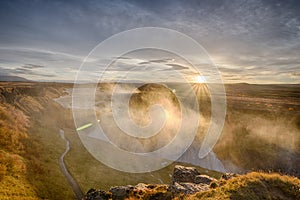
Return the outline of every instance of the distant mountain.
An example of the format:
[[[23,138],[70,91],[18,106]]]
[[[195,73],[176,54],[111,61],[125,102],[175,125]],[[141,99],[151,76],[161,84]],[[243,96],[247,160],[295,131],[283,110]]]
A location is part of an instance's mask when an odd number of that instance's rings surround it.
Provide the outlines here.
[[[0,81],[7,82],[30,82],[30,80],[20,77],[16,76],[1,76],[0,74]]]

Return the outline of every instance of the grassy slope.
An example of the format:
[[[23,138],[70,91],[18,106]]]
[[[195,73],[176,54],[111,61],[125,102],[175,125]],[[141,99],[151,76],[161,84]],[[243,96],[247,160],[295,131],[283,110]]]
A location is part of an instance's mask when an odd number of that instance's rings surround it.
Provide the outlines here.
[[[300,180],[293,177],[280,175],[276,173],[269,174],[265,173],[251,172],[251,173],[233,178],[227,181],[222,180],[218,182],[220,186],[215,189],[211,189],[207,191],[198,193],[194,195],[185,197],[185,199],[214,199],[219,200],[234,199],[232,200],[247,199],[255,200],[264,199],[274,199],[291,200],[300,199]]]
[[[205,191],[199,192],[195,194],[191,195],[177,194],[173,197],[172,194],[168,189],[168,185],[148,185],[142,189],[134,189],[130,191],[126,199],[131,200],[141,199],[146,200],[159,199],[163,199],[170,200],[168,199],[181,200],[253,200],[259,200],[263,199],[270,200],[296,200],[300,199],[300,180],[294,177],[281,175],[277,173],[270,173],[252,172],[247,174],[234,177],[228,180],[221,179],[214,181],[210,184],[210,189]]]
[[[65,145],[59,136],[57,122],[60,120],[56,112],[59,112],[59,107],[49,100],[55,94],[46,92],[42,96],[40,92],[44,88],[35,88],[31,85],[22,85],[16,86],[7,84],[1,88],[0,119],[1,124],[0,129],[1,136],[0,155],[0,199],[75,199],[72,191],[60,171],[58,163],[58,158],[64,150]],[[25,126],[24,123],[28,117],[29,126]],[[24,128],[18,128],[19,126]]]
[[[82,144],[74,129],[64,129],[66,137],[70,140],[71,149],[68,155],[67,153],[66,160],[67,164],[70,170],[82,188],[85,194],[89,189],[93,188],[99,188],[103,190],[107,190],[111,187],[117,185],[135,185],[139,183],[155,183],[159,184],[161,183],[158,178],[162,180],[166,184],[170,183],[170,178],[169,174],[172,174],[174,169],[175,163],[167,167],[157,171],[149,173],[135,174],[126,173],[118,171],[108,167],[95,159],[92,156],[85,148]],[[198,172],[205,174],[218,178],[221,176],[221,173],[206,170],[197,166]]]
[[[28,125],[28,121],[26,117],[22,112],[7,104],[2,104],[0,107],[0,189],[0,199],[37,199],[37,195],[34,188],[26,178],[26,172],[27,170],[26,161],[21,155],[25,152],[25,148],[21,140],[25,139],[27,136],[26,132]]]
[[[43,198],[52,199],[74,199],[73,193],[66,180],[62,174],[58,163],[58,159],[62,153],[65,149],[65,142],[61,138],[59,134],[59,128],[57,124],[57,114],[53,113],[55,109],[48,108],[46,113],[39,117],[40,120],[35,122],[30,130],[29,136],[34,144],[34,148],[30,148],[30,151],[26,157],[30,160],[30,164],[32,167],[28,174],[28,178],[32,185],[34,185],[37,189],[39,197]]]

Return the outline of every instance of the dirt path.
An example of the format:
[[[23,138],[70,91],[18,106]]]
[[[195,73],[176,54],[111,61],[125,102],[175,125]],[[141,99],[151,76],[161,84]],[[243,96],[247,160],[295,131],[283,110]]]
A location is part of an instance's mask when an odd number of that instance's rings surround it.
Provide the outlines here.
[[[69,140],[66,139],[64,135],[64,132],[61,128],[60,130],[60,134],[62,139],[66,141],[66,149],[64,153],[60,156],[59,161],[60,169],[61,167],[62,172],[67,180],[69,184],[72,188],[74,193],[75,193],[76,197],[78,200],[82,200],[83,196],[83,194],[80,187],[76,181],[69,172],[64,162],[64,158],[67,153],[69,152],[70,148],[70,144]]]

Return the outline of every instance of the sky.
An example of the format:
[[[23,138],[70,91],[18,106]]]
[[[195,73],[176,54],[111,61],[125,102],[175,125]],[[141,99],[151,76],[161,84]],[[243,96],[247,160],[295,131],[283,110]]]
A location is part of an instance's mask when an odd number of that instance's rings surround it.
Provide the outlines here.
[[[29,1],[3,0],[0,5],[0,76],[6,75],[23,77],[34,81],[64,81],[73,82],[83,61],[87,61],[86,56],[101,42],[120,32],[136,28],[149,27],[157,27],[166,28],[178,31],[194,39],[203,47],[219,71],[223,81],[227,83],[233,83],[242,82],[258,84],[275,83],[300,83],[300,1],[252,0],[207,0],[165,1],[161,0],[141,1],[128,0],[118,1],[59,1],[33,0]],[[150,55],[139,58],[133,56],[142,55],[138,53],[118,60],[119,65],[111,67],[108,73],[112,81],[130,70],[134,79],[139,80],[171,77],[174,72],[187,74],[188,67],[184,61],[174,59],[168,54],[161,56]],[[100,58],[91,71],[85,69],[82,76],[88,79],[99,76],[96,72],[103,71],[106,66],[99,64]],[[101,59],[115,59],[107,57]]]

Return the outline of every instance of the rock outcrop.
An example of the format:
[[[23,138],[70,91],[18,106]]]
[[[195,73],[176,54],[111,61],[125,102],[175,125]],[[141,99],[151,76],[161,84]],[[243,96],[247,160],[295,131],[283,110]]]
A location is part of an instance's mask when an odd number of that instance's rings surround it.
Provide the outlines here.
[[[200,191],[208,190],[209,188],[209,184],[216,179],[213,178],[206,175],[200,175],[196,168],[192,167],[186,167],[178,165],[176,165],[174,169],[174,172],[172,178],[172,182],[169,187],[169,191],[173,194],[181,194],[179,193],[188,194],[193,194]]]
[[[172,182],[180,182],[184,183],[189,182],[194,183],[196,176],[200,175],[196,168],[192,167],[183,167],[185,166],[176,165],[174,169],[174,170],[172,178]]]
[[[124,186],[117,186],[113,187],[108,191],[90,189],[86,195],[85,200],[109,200],[107,199],[120,200],[125,199],[131,197],[138,199],[158,199],[167,200],[172,199],[176,196],[183,194],[193,194],[200,191],[204,191],[209,189],[212,182],[217,180],[207,175],[202,175],[198,172],[196,168],[192,167],[187,167],[176,165],[172,176],[172,180],[169,185],[159,184],[145,184],[141,183],[135,186],[130,185]]]

